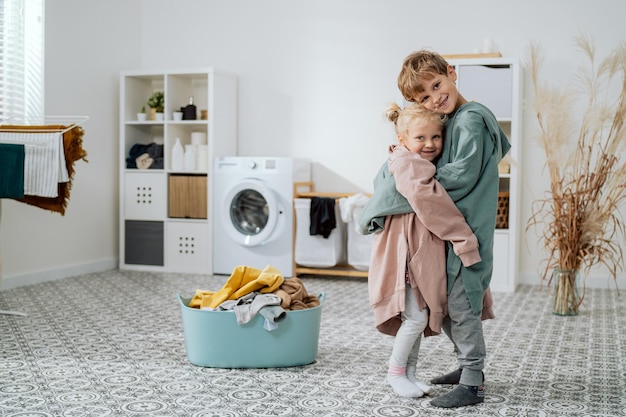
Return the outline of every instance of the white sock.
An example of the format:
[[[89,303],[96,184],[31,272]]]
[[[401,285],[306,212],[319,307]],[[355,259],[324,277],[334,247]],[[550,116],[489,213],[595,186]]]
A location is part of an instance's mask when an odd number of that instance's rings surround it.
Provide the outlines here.
[[[407,377],[410,382],[414,384],[425,394],[429,394],[433,390],[433,386],[427,384],[418,379],[415,374],[416,372],[416,365],[407,365]]]
[[[425,394],[418,386],[410,381],[406,374],[406,368],[390,365],[387,377],[387,381],[391,386],[395,393],[403,397],[410,397],[414,398],[421,397]]]

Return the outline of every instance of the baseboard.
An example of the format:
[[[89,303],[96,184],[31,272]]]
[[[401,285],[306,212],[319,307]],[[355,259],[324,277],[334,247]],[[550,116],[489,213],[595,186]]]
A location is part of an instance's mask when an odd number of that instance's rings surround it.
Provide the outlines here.
[[[605,274],[590,274],[585,281],[586,288],[605,289],[616,290],[616,284],[618,289],[622,289],[626,288],[626,275],[622,274],[617,276],[616,280]],[[538,286],[543,285],[547,285],[547,282],[542,281],[537,273],[518,273],[518,284],[525,285],[533,285]]]
[[[63,267],[63,268],[54,269],[39,271],[31,273],[8,276],[0,276],[0,290],[4,290],[12,288],[60,279],[118,268],[118,259],[116,258]],[[617,288],[622,289],[626,289],[626,275],[622,274],[614,281],[609,275],[589,275],[585,282],[587,288],[609,289],[613,290]],[[518,275],[518,285],[531,285],[535,286],[546,285],[546,283],[541,281],[537,273],[524,273],[520,272]]]
[[[68,266],[55,269],[48,269],[24,274],[0,276],[0,289],[4,290],[12,288],[66,278],[68,277],[82,275],[117,268],[118,266],[118,260],[115,258]]]

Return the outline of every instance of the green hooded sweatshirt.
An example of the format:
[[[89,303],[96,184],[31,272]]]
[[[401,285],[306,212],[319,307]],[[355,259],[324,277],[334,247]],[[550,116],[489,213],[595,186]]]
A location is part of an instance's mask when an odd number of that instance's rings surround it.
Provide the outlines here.
[[[493,242],[497,213],[499,181],[498,164],[511,147],[510,142],[500,127],[493,113],[484,105],[474,102],[468,102],[448,116],[445,128],[445,137],[442,154],[437,163],[437,172],[435,176],[456,204],[479,241],[479,250],[482,261],[470,267],[463,267],[460,259],[455,254],[451,244],[447,242],[447,277],[449,294],[456,279],[460,274],[473,311],[477,313],[482,310],[484,294],[490,283],[493,267]]]

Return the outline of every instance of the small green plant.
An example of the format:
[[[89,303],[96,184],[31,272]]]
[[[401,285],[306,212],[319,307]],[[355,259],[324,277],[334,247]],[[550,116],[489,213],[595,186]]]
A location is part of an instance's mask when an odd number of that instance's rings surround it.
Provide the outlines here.
[[[140,113],[145,113],[146,111],[145,110],[145,106],[146,105],[142,106]]]
[[[148,100],[147,103],[150,108],[154,108],[158,112],[163,112],[164,110],[164,93],[161,91],[155,91],[152,95]]]

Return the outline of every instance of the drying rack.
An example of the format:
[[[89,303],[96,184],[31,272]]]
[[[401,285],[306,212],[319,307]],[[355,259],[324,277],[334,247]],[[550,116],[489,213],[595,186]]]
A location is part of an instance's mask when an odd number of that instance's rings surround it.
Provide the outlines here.
[[[0,121],[0,143],[24,144],[35,145],[45,145],[50,140],[58,138],[63,134],[83,124],[89,120],[89,116],[71,115],[64,116],[43,116],[5,119]],[[43,129],[42,126],[60,126],[57,128]]]
[[[11,118],[0,121],[0,143],[18,144],[27,145],[45,145],[51,140],[61,138],[63,134],[83,124],[90,119],[88,116],[78,115],[71,115],[53,116],[48,115],[44,116],[40,116],[17,118]],[[13,315],[26,317],[28,314],[18,311],[0,310],[0,315]],[[63,126],[58,128],[42,129],[41,126]],[[0,284],[1,282],[2,272],[0,269]],[[0,208],[0,220],[1,218],[1,206]]]
[[[333,267],[325,268],[319,268],[299,266],[295,261],[295,244],[296,238],[294,233],[294,239],[293,246],[294,250],[293,259],[293,272],[296,277],[300,274],[331,276],[356,277],[368,278],[368,271],[359,270],[347,264],[340,264]],[[339,199],[352,196],[355,193],[327,192],[315,192],[314,182],[296,182],[294,185],[294,198],[310,198],[315,197],[334,198],[337,203]],[[294,232],[296,229],[296,214],[294,205]],[[301,188],[308,188],[309,191],[299,191]]]

